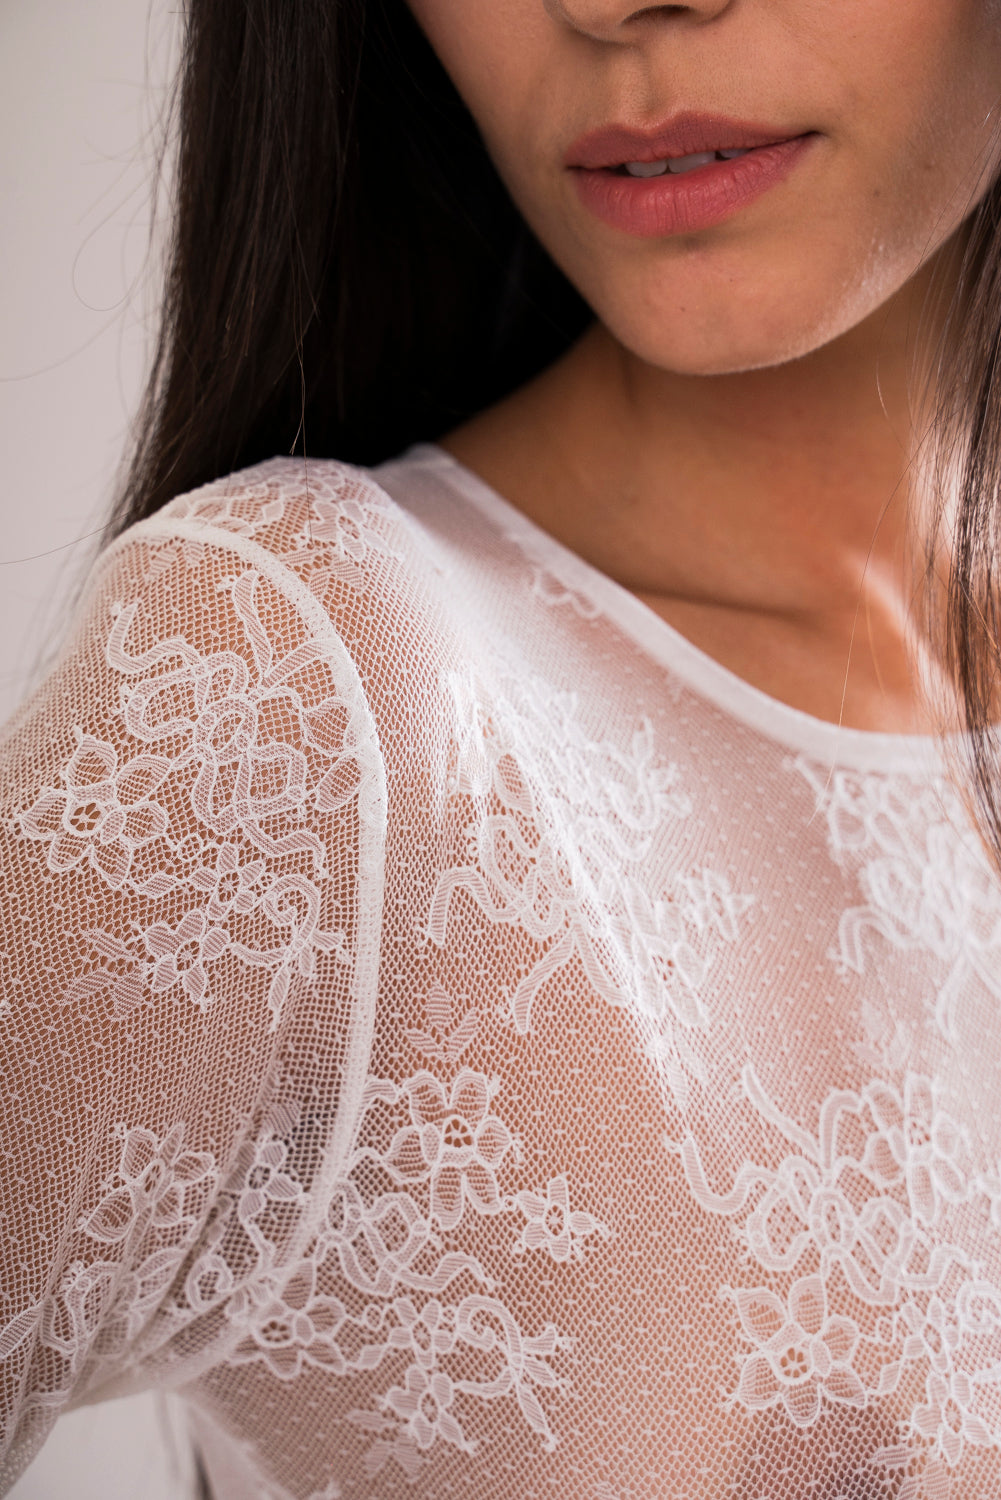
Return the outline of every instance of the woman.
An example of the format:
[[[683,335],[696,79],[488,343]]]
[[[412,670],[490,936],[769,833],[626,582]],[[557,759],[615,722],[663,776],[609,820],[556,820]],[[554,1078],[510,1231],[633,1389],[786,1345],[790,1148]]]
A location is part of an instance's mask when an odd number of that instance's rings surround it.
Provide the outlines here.
[[[148,414],[118,523],[59,664],[5,737],[7,1187],[3,1328],[10,1476],[28,1461],[61,1407],[156,1384],[186,1394],[207,1491],[215,1495],[638,1498],[1001,1497],[1001,1136],[996,1116],[1001,937],[994,715],[998,442],[996,176],[1001,17],[982,0],[687,0],[426,0],[226,7],[194,0],[185,65],[176,250]]]

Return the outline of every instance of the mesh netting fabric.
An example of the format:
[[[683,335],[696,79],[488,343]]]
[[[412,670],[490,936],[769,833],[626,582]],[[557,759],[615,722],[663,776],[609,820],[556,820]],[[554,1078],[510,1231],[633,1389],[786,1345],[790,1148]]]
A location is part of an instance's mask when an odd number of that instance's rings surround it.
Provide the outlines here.
[[[62,1408],[157,1385],[182,1391],[216,1500],[534,1500],[964,1500],[1001,1496],[1001,1122],[998,1117],[1001,890],[941,765],[904,738],[845,734],[786,734],[802,717],[775,704],[776,732],[727,706],[669,665],[671,631],[650,614],[657,650],[640,641],[612,586],[510,512],[440,451],[426,446],[377,471],[278,459],[176,500],[105,553],[59,663],[8,727],[2,744],[4,1189],[0,1339],[7,1486],[30,1460]]]

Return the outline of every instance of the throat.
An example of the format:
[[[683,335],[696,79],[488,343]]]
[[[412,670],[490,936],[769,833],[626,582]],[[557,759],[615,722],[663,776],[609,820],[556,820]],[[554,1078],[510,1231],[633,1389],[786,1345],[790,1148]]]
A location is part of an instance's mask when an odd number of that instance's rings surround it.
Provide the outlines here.
[[[916,644],[887,620],[866,620],[863,609],[857,621],[849,609],[837,617],[805,619],[758,611],[736,609],[637,591],[635,596],[696,649],[741,680],[784,705],[828,723],[873,733],[934,736],[942,727],[921,686]]]

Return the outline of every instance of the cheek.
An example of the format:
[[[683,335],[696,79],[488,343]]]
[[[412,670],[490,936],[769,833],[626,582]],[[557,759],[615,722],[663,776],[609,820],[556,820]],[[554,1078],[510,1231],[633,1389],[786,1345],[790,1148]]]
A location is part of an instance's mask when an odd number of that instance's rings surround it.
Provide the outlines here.
[[[863,202],[876,222],[882,222],[892,244],[926,241],[928,252],[943,241],[971,211],[989,187],[997,166],[997,108],[1001,82],[1001,26],[972,25],[974,19],[984,22],[985,4],[931,4],[926,0],[908,0],[926,19],[886,52],[900,59],[890,79],[885,66],[870,65],[857,82],[860,97],[854,110],[861,122],[855,144]]]
[[[539,117],[539,101],[552,86],[553,59],[552,54],[553,28],[545,10],[544,0],[405,0],[492,150],[514,149],[519,138],[530,140],[535,136]]]

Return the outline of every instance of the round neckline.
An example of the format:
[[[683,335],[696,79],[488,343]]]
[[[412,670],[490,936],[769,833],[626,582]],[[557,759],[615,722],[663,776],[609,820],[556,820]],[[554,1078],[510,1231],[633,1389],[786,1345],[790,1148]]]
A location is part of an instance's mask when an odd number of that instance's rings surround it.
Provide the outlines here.
[[[840,725],[814,716],[766,693],[706,653],[624,586],[588,562],[537,524],[474,472],[434,442],[416,443],[387,465],[418,461],[443,469],[452,476],[454,486],[537,563],[545,566],[568,588],[585,594],[650,658],[682,679],[695,693],[771,739],[827,765],[856,770],[904,771],[913,774],[942,774],[945,769],[943,745],[937,736],[864,730]]]

